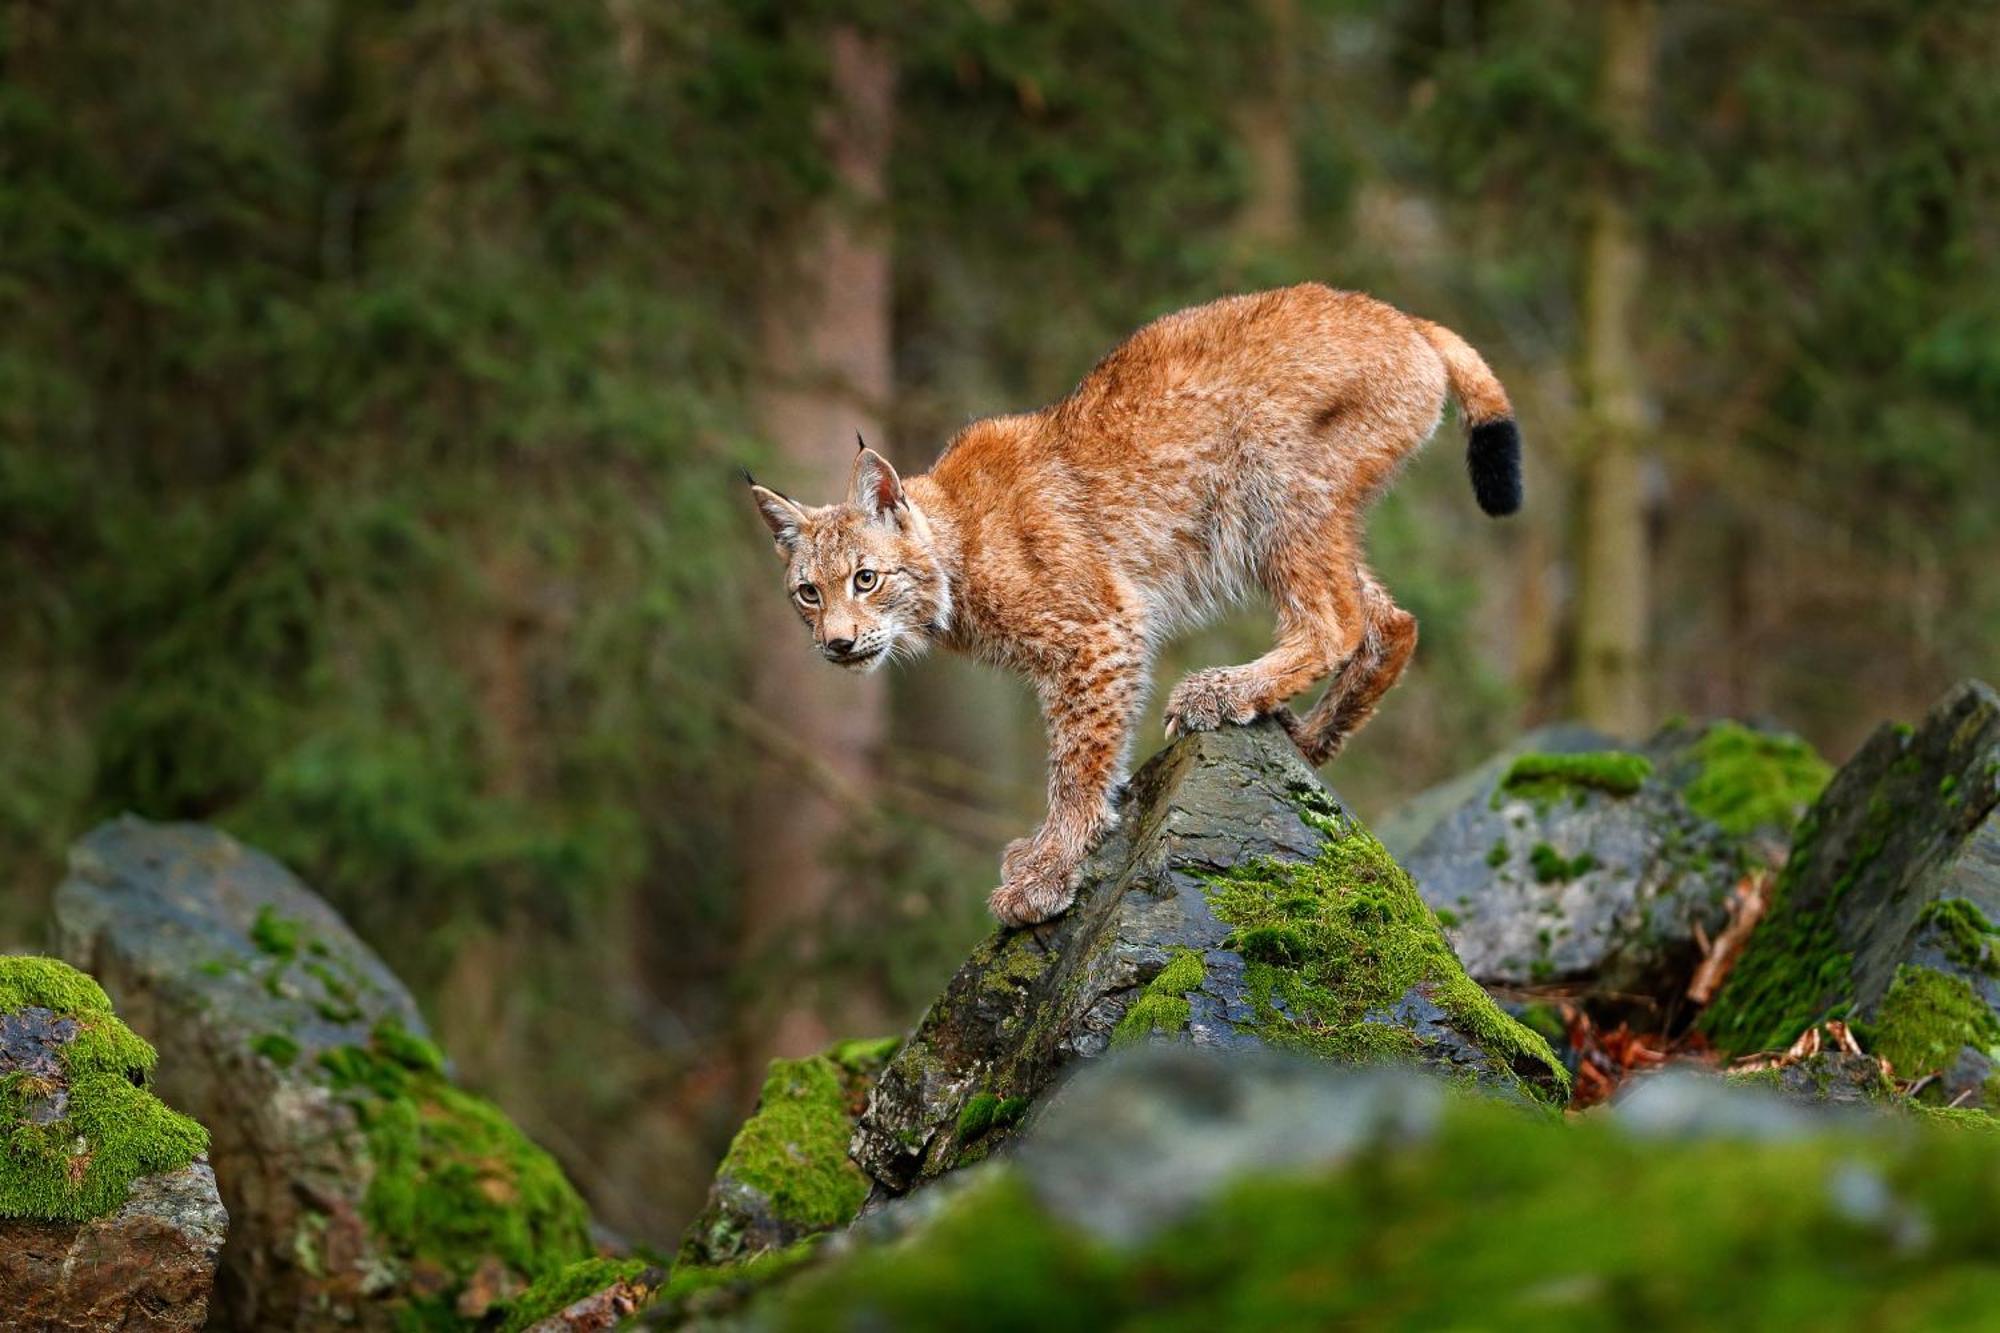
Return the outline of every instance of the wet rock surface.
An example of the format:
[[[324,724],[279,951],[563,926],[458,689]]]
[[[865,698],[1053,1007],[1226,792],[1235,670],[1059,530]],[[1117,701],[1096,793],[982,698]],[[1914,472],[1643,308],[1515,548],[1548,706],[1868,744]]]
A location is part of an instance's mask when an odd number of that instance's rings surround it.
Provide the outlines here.
[[[1923,1080],[1922,1095],[1962,1107],[2000,1105],[1993,1052],[2000,1047],[2000,953],[1994,921],[2000,918],[2000,696],[1983,683],[1968,682],[1951,690],[1916,727],[1885,726],[1843,767],[1799,829],[1793,853],[1742,959],[1702,1022],[1712,1042],[1730,1054],[1783,1047],[1808,1027],[1827,1018],[1849,1017],[1869,1054],[1888,1058],[1899,1081]]]
[[[0,1219],[0,1306],[7,1328],[86,1333],[114,1329],[137,1333],[189,1333],[207,1326],[212,1288],[228,1222],[211,1169],[203,1160],[176,1171],[136,1181],[125,1203],[109,1215],[74,1224]]]
[[[1715,934],[1727,921],[1730,892],[1744,871],[1782,861],[1788,829],[1824,780],[1824,769],[1804,746],[1791,737],[1721,723],[1668,729],[1643,746],[1623,747],[1579,727],[1549,728],[1437,791],[1456,798],[1454,809],[1434,819],[1404,862],[1440,918],[1468,971],[1483,984],[1510,987],[1566,983],[1603,994],[1671,994],[1698,954],[1697,933]],[[1428,793],[1415,804],[1436,806],[1440,796]]]
[[[1398,1059],[1527,1099],[1550,1096],[1560,1078],[1541,1043],[1507,1020],[1462,975],[1402,874],[1320,783],[1276,724],[1264,722],[1186,737],[1154,758],[1133,780],[1117,829],[1087,862],[1075,906],[1052,923],[991,936],[958,972],[880,1079],[853,1138],[853,1158],[874,1180],[878,1201],[988,1155],[1012,1130],[968,1107],[1030,1106],[1065,1068],[1128,1041],[1167,1040],[1241,1052],[1288,1045],[1341,1059]],[[1408,948],[1432,960],[1422,980],[1377,996],[1360,1012],[1343,1013],[1328,987],[1367,979],[1371,956]],[[1385,934],[1342,961],[1326,952],[1361,941],[1374,921]]]

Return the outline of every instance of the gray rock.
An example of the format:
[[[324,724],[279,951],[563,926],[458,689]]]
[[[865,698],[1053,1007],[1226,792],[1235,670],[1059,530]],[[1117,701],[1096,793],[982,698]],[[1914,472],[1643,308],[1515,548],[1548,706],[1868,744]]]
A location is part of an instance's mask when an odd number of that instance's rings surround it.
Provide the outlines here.
[[[1160,1046],[1120,1055],[1080,1073],[1057,1090],[1012,1158],[1048,1213],[1105,1241],[1131,1245],[1188,1216],[1236,1178],[1330,1166],[1371,1150],[1429,1138],[1443,1115],[1447,1090],[1437,1081],[1390,1068],[1335,1075],[1314,1062],[1258,1050],[1224,1057],[1197,1048]]]
[[[1549,729],[1439,790],[1456,800],[1455,808],[1435,821],[1405,861],[1426,900],[1438,911],[1467,970],[1481,983],[1506,988],[1552,983],[1580,984],[1600,994],[1667,994],[1688,974],[1698,953],[1697,928],[1713,934],[1726,923],[1731,890],[1745,869],[1780,857],[1786,827],[1815,789],[1809,777],[1798,806],[1776,805],[1785,815],[1757,825],[1731,819],[1732,830],[1719,825],[1696,783],[1708,771],[1702,757],[1715,741],[1797,750],[1809,772],[1817,763],[1797,740],[1718,723],[1725,730],[1670,728],[1643,747],[1620,747],[1581,728]],[[1510,784],[1506,779],[1516,759],[1527,754],[1587,755],[1592,752],[1638,754],[1651,765],[1650,775],[1629,794],[1588,784]]]
[[[504,1206],[525,1211],[556,1259],[587,1254],[584,1210],[545,1155],[451,1088],[413,998],[337,913],[276,861],[209,827],[122,818],[101,826],[76,843],[53,906],[61,956],[99,977],[133,1027],[161,1048],[160,1092],[211,1129],[210,1159],[233,1223],[217,1289],[219,1316],[231,1326],[299,1329],[388,1328],[420,1305],[449,1307],[476,1267],[523,1282],[490,1254],[443,1259],[411,1252],[412,1236],[380,1234],[369,1218],[368,1192],[381,1169],[371,1147],[371,1126],[404,1117],[443,1128],[405,1151],[436,1173],[450,1167],[469,1247],[488,1217]],[[370,1075],[342,1080],[321,1057]]]
[[[199,1160],[181,1170],[135,1180],[125,1204],[107,1215],[76,1223],[0,1220],[0,1310],[5,1310],[5,1328],[59,1333],[93,1333],[110,1328],[135,1333],[192,1333],[206,1326],[218,1259],[229,1221],[206,1160]]]
[[[1586,753],[1620,748],[1618,741],[1582,723],[1564,722],[1533,729],[1520,735],[1473,768],[1421,792],[1370,825],[1381,842],[1405,865],[1436,827],[1474,799],[1490,795],[1492,788],[1515,757],[1530,752],[1561,754]]]
[[[1900,1080],[1932,1077],[1926,1095],[1965,1106],[1999,1105],[1989,1084],[2000,1039],[2000,960],[1993,921],[2000,916],[2000,696],[1984,684],[1969,681],[1950,690],[1917,727],[1885,726],[1842,768],[1800,828],[1795,850],[1774,892],[1772,905],[1702,1025],[1712,1041],[1729,1054],[1783,1047],[1811,1024],[1831,1017],[1851,1017],[1869,1053],[1889,1058]]]
[[[1436,928],[1401,874],[1304,765],[1282,730],[1269,721],[1187,737],[1154,758],[1133,780],[1118,829],[1086,863],[1076,904],[1063,916],[1033,929],[997,933],[975,951],[880,1078],[853,1138],[852,1157],[876,1180],[878,1197],[898,1194],[991,1151],[1006,1135],[993,1128],[968,1137],[957,1124],[961,1110],[977,1095],[1034,1100],[1068,1064],[1105,1053],[1138,1002],[1160,1006],[1159,1036],[1214,1049],[1251,1050],[1273,1043],[1333,1048],[1311,1029],[1318,1020],[1292,1012],[1278,983],[1261,992],[1251,976],[1300,971],[1284,957],[1285,939],[1266,939],[1258,962],[1210,902],[1214,875],[1265,863],[1297,867],[1330,846],[1373,849],[1392,884],[1380,891],[1404,894],[1422,939],[1437,942]],[[1548,1098],[1561,1078],[1539,1040],[1505,1019],[1469,984],[1490,1022],[1486,1029],[1445,1012],[1452,997],[1429,979],[1390,996],[1341,1030],[1348,1044],[1377,1031],[1376,1053],[1399,1049],[1412,1063],[1517,1096]],[[1168,963],[1200,960],[1189,987],[1157,995]],[[1352,977],[1371,976],[1375,962],[1356,958]]]

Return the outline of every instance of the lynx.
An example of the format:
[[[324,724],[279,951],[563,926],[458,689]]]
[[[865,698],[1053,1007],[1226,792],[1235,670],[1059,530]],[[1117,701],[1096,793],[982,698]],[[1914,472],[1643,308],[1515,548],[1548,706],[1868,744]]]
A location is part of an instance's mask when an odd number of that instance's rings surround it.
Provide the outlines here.
[[[788,592],[821,655],[844,668],[867,671],[935,644],[1022,672],[1035,686],[1049,735],[1048,812],[1039,830],[1007,846],[989,908],[1010,927],[1045,921],[1071,904],[1076,868],[1112,823],[1154,654],[1165,640],[1260,585],[1276,611],[1275,644],[1254,662],[1195,671],[1171,690],[1165,709],[1168,737],[1276,715],[1310,764],[1324,764],[1368,718],[1411,659],[1418,628],[1362,562],[1361,516],[1406,458],[1436,430],[1448,391],[1470,427],[1468,461],[1476,501],[1490,515],[1507,515],[1521,504],[1520,445],[1507,395],[1480,356],[1453,332],[1363,295],[1309,284],[1217,301],[1151,322],[1106,356],[1066,398],[1037,412],[974,421],[956,434],[928,473],[906,478],[863,444],[847,502],[809,507],[747,479],[785,565]],[[1330,676],[1330,687],[1302,717],[1285,702]]]

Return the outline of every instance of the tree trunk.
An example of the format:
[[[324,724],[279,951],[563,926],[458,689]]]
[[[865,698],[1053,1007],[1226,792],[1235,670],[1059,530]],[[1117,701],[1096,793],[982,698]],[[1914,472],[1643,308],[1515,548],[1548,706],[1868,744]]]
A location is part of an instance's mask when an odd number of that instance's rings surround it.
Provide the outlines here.
[[[1301,228],[1299,167],[1293,136],[1293,117],[1298,98],[1298,43],[1300,28],[1297,0],[1258,0],[1257,8],[1267,30],[1268,78],[1237,111],[1238,132],[1249,162],[1249,192],[1235,226],[1239,260],[1250,264],[1274,251],[1286,255],[1297,242]]]
[[[1590,197],[1582,283],[1582,340],[1579,375],[1584,409],[1578,558],[1577,639],[1573,701],[1582,719],[1616,735],[1638,735],[1650,722],[1644,675],[1648,622],[1648,558],[1639,441],[1646,416],[1634,327],[1645,253],[1625,195],[1622,164],[1609,163]],[[1634,144],[1645,134],[1653,79],[1656,15],[1653,0],[1606,0],[1599,96],[1600,117],[1618,145]]]
[[[777,452],[775,484],[813,504],[845,497],[858,431],[879,448],[891,389],[891,265],[884,211],[895,71],[888,44],[844,25],[830,33],[831,95],[820,129],[838,184],[782,241],[785,254],[772,265],[759,296],[761,375],[752,395],[758,426]],[[824,1044],[832,1032],[813,992],[816,929],[834,909],[843,880],[837,853],[851,829],[851,807],[828,792],[829,780],[865,799],[872,786],[885,718],[883,676],[844,673],[811,653],[773,574],[768,595],[755,599],[753,705],[762,717],[827,767],[811,775],[781,756],[767,756],[743,823],[742,957],[772,1001],[752,1017],[748,1074],[761,1069],[763,1056],[803,1054]],[[841,1020],[861,1019],[867,1006],[851,1004]]]

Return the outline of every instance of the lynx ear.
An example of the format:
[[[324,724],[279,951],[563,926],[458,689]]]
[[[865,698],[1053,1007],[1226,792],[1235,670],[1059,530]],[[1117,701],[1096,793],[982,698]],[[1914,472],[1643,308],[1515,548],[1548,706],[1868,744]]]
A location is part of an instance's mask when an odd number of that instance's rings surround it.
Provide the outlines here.
[[[898,475],[891,465],[877,453],[863,444],[856,457],[853,482],[853,503],[872,519],[895,516],[898,511],[907,509],[908,502]]]
[[[787,497],[756,483],[745,473],[754,499],[780,553],[789,556],[796,547],[804,512],[801,506]]]

